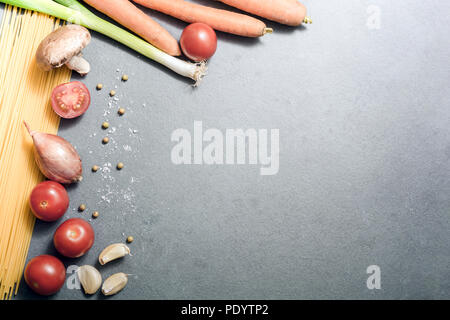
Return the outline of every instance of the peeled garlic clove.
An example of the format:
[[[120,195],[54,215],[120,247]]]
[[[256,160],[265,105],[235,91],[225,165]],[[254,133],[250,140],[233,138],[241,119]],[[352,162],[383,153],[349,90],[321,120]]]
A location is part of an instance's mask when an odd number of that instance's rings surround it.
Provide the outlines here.
[[[125,244],[119,243],[115,243],[117,244],[112,244],[107,247],[100,253],[99,258],[99,262],[102,266],[103,265],[111,261],[125,256],[126,255],[130,254],[130,249]]]
[[[56,135],[33,131],[30,128],[26,122],[24,123],[34,143],[34,152],[36,162],[41,171],[48,179],[64,184],[68,184],[82,180],[82,165],[80,157],[72,145],[64,139]]]
[[[112,275],[104,281],[102,288],[102,293],[107,296],[113,295],[117,293],[123,289],[126,285],[128,281],[128,276],[124,273],[117,273]]]
[[[84,265],[84,266],[79,267],[77,271],[78,277],[83,288],[86,294],[93,294],[97,292],[100,287],[102,283],[102,278],[100,273],[97,269],[92,266],[88,265]]]

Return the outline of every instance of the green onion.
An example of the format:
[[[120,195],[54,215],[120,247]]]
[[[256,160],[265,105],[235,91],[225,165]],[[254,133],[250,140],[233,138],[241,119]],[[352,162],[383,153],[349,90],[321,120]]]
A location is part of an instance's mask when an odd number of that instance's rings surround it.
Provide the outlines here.
[[[136,36],[115,25],[100,18],[95,15],[77,1],[73,0],[0,0],[1,2],[26,9],[40,12],[57,17],[68,22],[81,25],[85,27],[103,34],[127,46],[145,56],[165,66],[175,72],[183,76],[194,79],[196,86],[205,74],[206,70],[206,63],[193,63],[187,62],[169,55]]]

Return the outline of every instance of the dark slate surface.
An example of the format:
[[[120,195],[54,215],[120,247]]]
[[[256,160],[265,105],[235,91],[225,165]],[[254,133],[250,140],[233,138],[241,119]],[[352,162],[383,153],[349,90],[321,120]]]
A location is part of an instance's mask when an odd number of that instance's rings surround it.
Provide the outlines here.
[[[361,299],[450,298],[449,264],[450,234],[450,129],[449,56],[448,33],[450,2],[430,1],[304,1],[315,23],[305,28],[290,28],[269,22],[276,32],[261,39],[246,39],[219,33],[219,49],[209,65],[208,75],[198,89],[192,89],[190,83],[122,46],[96,34],[85,55],[92,63],[93,71],[83,80],[92,91],[92,106],[81,119],[61,122],[60,134],[75,145],[84,159],[84,182],[69,188],[71,203],[65,218],[83,217],[91,222],[96,232],[96,242],[90,252],[80,259],[63,259],[66,266],[96,263],[98,254],[107,244],[123,241],[128,234],[136,239],[130,246],[134,255],[100,268],[104,277],[119,271],[131,274],[129,284],[124,291],[109,299]],[[174,165],[170,157],[172,146],[171,133],[180,127],[193,131],[194,121],[202,121],[204,127],[222,130],[237,128],[280,129],[280,170],[276,176],[261,176],[257,165]],[[56,254],[50,238],[58,225],[37,222],[28,258],[45,253]],[[369,290],[366,284],[370,264],[381,267],[381,290]],[[51,299],[86,299],[82,291],[74,289],[69,276],[68,284]],[[152,13],[178,39],[185,24],[176,20]],[[18,299],[39,299],[22,282]],[[116,111],[120,105],[127,109],[126,115],[118,118]],[[94,174],[89,171],[94,164],[107,168]],[[82,202],[88,206],[87,213],[79,213],[76,209]],[[117,91],[117,101],[107,96],[112,87]],[[113,168],[119,160],[126,164],[121,172]],[[110,121],[110,131],[101,130],[101,122]],[[90,215],[95,209],[101,213],[99,219],[91,220]],[[106,134],[112,139],[108,145],[102,145],[101,140]],[[131,78],[126,84],[119,80],[124,72]],[[94,90],[98,82],[105,84],[101,92]],[[375,20],[378,11],[381,21],[378,29]],[[103,299],[100,293],[87,299]]]

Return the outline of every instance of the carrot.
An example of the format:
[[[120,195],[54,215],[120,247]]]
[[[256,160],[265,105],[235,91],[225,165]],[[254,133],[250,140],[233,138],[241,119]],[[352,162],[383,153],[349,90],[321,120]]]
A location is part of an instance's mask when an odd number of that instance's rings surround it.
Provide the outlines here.
[[[99,11],[105,14],[114,20],[137,34],[156,47],[173,56],[179,56],[181,53],[177,40],[166,30],[150,17],[127,0],[83,0],[87,3]]]
[[[311,21],[306,15],[306,7],[297,0],[245,0],[247,1],[239,0],[218,0],[228,5],[267,19],[291,26],[297,26],[303,23],[310,23]]]
[[[266,27],[265,23],[255,18],[246,15],[209,7],[181,0],[132,0],[135,2],[152,9],[166,14],[190,23],[199,22],[204,23],[217,30],[237,35],[249,37],[258,37],[267,33],[271,33],[272,29]]]

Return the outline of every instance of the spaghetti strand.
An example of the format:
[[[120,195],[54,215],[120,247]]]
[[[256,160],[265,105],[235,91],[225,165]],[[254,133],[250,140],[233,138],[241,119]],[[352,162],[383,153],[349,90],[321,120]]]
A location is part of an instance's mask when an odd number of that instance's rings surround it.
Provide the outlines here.
[[[22,122],[26,120],[35,130],[56,134],[59,126],[59,117],[52,111],[49,100],[52,89],[59,84],[70,81],[71,72],[67,68],[63,68],[49,72],[44,72],[39,69],[34,58],[36,50],[42,39],[60,25],[60,21],[52,17],[6,5],[0,27],[0,138],[0,220],[0,299],[11,299],[17,292],[21,280],[34,225],[35,219],[29,208],[28,199],[33,187],[44,179],[35,163],[32,148],[32,142],[24,130]]]

